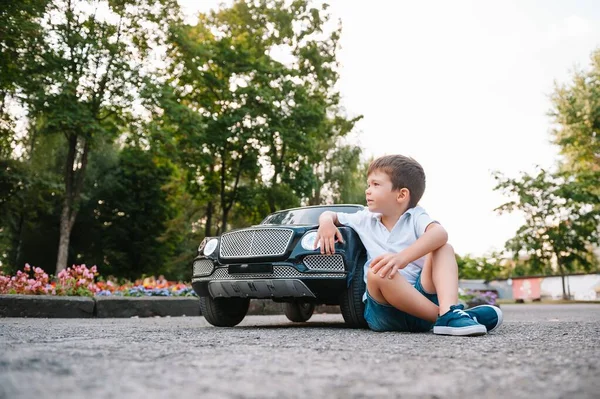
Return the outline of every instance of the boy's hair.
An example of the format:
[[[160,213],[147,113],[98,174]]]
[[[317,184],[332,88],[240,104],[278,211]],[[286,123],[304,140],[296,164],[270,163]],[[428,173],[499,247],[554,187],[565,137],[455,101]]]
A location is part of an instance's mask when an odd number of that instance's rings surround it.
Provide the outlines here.
[[[385,173],[389,176],[392,183],[392,190],[399,190],[406,187],[410,193],[410,199],[409,208],[416,207],[424,192],[426,184],[426,180],[424,171],[421,165],[412,158],[400,155],[387,155],[376,159],[369,166],[367,176],[376,171],[381,171]]]

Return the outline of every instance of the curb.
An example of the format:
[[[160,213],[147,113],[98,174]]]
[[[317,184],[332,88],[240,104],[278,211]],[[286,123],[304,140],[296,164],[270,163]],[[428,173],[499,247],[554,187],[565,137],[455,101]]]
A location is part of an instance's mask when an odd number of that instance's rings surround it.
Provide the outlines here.
[[[94,316],[95,304],[94,299],[87,297],[66,297],[42,295],[0,295],[0,317],[41,317],[64,318],[90,318]]]
[[[35,295],[18,295],[0,295],[0,317],[64,318],[111,318],[200,316],[201,312],[198,298],[194,297],[90,297]],[[282,303],[277,303],[270,300],[252,300],[247,315],[275,315],[284,314]],[[321,305],[316,307],[315,313],[340,313],[339,306],[331,306]]]

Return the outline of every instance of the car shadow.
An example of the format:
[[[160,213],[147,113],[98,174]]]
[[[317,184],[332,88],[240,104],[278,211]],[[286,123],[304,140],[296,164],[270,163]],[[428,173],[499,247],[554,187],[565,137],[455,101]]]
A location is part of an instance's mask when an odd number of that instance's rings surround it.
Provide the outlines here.
[[[317,329],[322,328],[345,329],[355,329],[347,325],[343,322],[309,322],[288,322],[272,324],[268,324],[246,325],[233,327],[236,329],[254,330],[255,329],[286,329],[309,328],[315,328]]]

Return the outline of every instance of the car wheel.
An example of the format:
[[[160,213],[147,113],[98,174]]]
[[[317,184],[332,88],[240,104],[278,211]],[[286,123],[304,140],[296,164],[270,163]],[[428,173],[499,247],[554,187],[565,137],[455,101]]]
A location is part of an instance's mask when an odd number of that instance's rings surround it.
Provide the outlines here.
[[[342,315],[347,325],[358,328],[367,328],[368,326],[364,318],[364,304],[362,300],[366,287],[364,280],[364,271],[363,267],[364,261],[355,263],[356,265],[356,269],[351,282],[346,291],[341,294],[340,301],[340,306]]]
[[[290,321],[295,322],[304,322],[310,319],[313,313],[315,308],[315,304],[307,302],[301,301],[293,301],[295,302],[284,303],[284,312],[286,316]]]
[[[200,305],[202,314],[209,323],[218,327],[232,327],[240,323],[246,315],[249,307],[250,299],[242,298],[222,298],[200,297]]]

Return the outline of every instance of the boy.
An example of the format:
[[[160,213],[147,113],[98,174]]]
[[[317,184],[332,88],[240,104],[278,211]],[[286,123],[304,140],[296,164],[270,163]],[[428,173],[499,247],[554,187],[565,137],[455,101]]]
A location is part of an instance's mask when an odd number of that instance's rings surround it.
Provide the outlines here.
[[[424,332],[433,329],[434,334],[453,335],[483,335],[502,324],[502,314],[499,308],[487,304],[464,311],[462,305],[458,305],[458,270],[454,250],[447,242],[448,235],[445,229],[417,205],[425,190],[425,174],[420,164],[411,158],[399,155],[389,155],[377,159],[369,166],[366,195],[368,209],[353,214],[325,212],[320,216],[316,246],[320,246],[322,254],[334,254],[336,239],[343,240],[336,225],[344,225],[352,228],[357,232],[367,251],[367,260],[364,271],[367,287],[363,300],[365,304],[365,318],[370,328],[376,331],[397,331]]]

